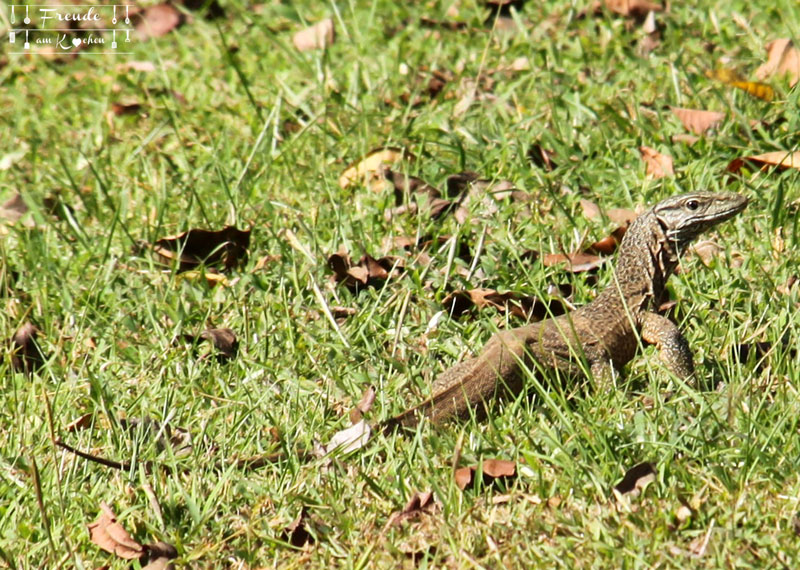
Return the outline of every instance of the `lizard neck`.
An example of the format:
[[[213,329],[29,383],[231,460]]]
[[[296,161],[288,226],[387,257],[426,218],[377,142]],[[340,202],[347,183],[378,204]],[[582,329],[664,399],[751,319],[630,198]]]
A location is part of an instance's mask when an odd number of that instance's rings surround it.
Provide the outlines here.
[[[614,305],[622,303],[631,311],[651,310],[656,303],[660,302],[668,279],[678,264],[679,244],[669,241],[660,222],[652,211],[638,217],[632,222],[621,243],[613,281],[601,295]]]

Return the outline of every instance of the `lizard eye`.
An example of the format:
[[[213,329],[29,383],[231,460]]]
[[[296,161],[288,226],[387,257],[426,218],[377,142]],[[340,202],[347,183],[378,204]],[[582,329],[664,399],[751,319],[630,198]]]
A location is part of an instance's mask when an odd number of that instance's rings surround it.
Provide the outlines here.
[[[698,209],[700,203],[696,200],[692,199],[693,200],[689,200],[686,204],[686,206],[688,209],[693,211]]]

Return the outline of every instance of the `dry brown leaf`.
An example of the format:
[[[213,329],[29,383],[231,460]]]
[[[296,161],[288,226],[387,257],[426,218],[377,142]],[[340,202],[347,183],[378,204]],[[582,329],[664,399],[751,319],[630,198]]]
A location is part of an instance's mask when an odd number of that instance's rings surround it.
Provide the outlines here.
[[[624,477],[614,488],[614,494],[618,499],[624,496],[634,498],[639,495],[645,487],[656,479],[656,474],[655,467],[650,462],[644,462],[633,467],[626,472]]]
[[[285,528],[280,538],[298,548],[310,543],[314,543],[314,537],[310,534],[309,530],[311,523],[307,508],[304,507],[293,522]]]
[[[657,179],[674,175],[673,164],[673,160],[671,156],[661,153],[650,147],[640,145],[639,150],[642,158],[645,162],[646,166],[646,176],[650,178]]]
[[[100,506],[101,512],[98,520],[88,525],[91,542],[106,551],[128,560],[138,559],[146,552],[145,547],[133,539],[117,520],[115,515],[107,503],[101,502]]]
[[[370,438],[371,434],[371,426],[362,419],[349,427],[338,432],[332,437],[325,449],[326,456],[332,453],[346,454],[360,449],[366,445]]]
[[[239,342],[234,331],[229,328],[211,328],[203,331],[198,335],[184,334],[183,338],[186,342],[195,343],[201,340],[206,340],[211,342],[217,351],[217,359],[221,362],[234,358],[238,354]]]
[[[681,122],[686,129],[697,135],[703,135],[708,131],[717,127],[725,118],[725,113],[720,112],[682,108],[670,107],[672,111]]]
[[[540,320],[566,313],[564,302],[557,298],[544,302],[534,297],[512,292],[500,293],[493,289],[478,288],[465,291],[458,291],[448,294],[443,301],[443,305],[450,315],[454,317],[460,317],[474,306],[480,309],[487,307],[494,308],[502,312],[507,312],[526,320]]]
[[[774,76],[788,75],[790,86],[793,87],[800,79],[800,52],[794,45],[792,40],[784,38],[775,40],[767,44],[768,57],[767,62],[762,65],[756,70],[755,75],[757,78],[763,80]]]
[[[622,240],[627,229],[627,225],[616,228],[609,236],[608,236],[594,243],[584,250],[584,253],[595,255],[601,254],[606,255],[612,255],[617,249]]]
[[[581,199],[580,203],[584,217],[591,220],[601,215],[601,211],[599,206],[595,203],[591,201],[585,199]]]
[[[687,144],[692,145],[700,139],[697,136],[688,134],[677,134],[670,137],[672,142],[679,142]]]
[[[714,258],[718,256],[722,249],[717,243],[711,240],[703,240],[696,243],[692,246],[692,250],[700,259],[703,264],[707,267],[709,267]]]
[[[94,414],[90,412],[82,415],[71,422],[64,427],[64,431],[70,433],[82,430],[87,429],[92,425],[93,421]]]
[[[174,567],[170,560],[176,558],[178,555],[176,548],[172,545],[161,541],[151,544],[145,545],[146,552],[140,560],[140,564],[142,564],[142,570],[169,570]]]
[[[313,25],[294,34],[292,40],[296,49],[301,52],[305,51],[325,49],[333,45],[335,38],[335,27],[333,18],[328,18]]]
[[[362,183],[367,184],[372,177],[382,176],[383,170],[388,166],[402,161],[409,162],[413,162],[415,158],[412,154],[404,149],[393,147],[383,147],[372,150],[362,158],[347,167],[340,177],[338,183],[340,187],[344,189],[355,183]]]
[[[410,519],[417,517],[423,513],[431,510],[434,505],[434,498],[431,491],[417,492],[413,494],[401,511],[397,511],[391,514],[383,529],[384,533],[390,528]]]
[[[775,288],[777,292],[783,295],[790,295],[794,286],[798,281],[798,275],[793,274],[788,277],[786,281],[780,285]]]
[[[246,259],[250,240],[250,230],[240,230],[232,226],[228,226],[218,231],[199,229],[193,229],[178,235],[165,237],[157,241],[152,245],[152,250],[161,262],[170,266],[178,260],[178,271],[185,271],[203,264],[210,266],[221,264],[226,270],[234,267]]]
[[[651,12],[661,12],[665,8],[659,3],[652,2],[647,0],[603,0],[603,3],[608,10],[614,13],[624,16],[630,16],[639,19],[643,19]]]
[[[330,279],[335,283],[341,282],[350,289],[355,291],[368,286],[378,286],[389,278],[403,271],[404,263],[402,259],[394,256],[387,256],[377,259],[365,254],[354,266],[347,253],[341,252],[330,255],[328,259],[328,265],[334,272]]]
[[[552,150],[546,149],[540,144],[536,143],[528,150],[527,155],[528,159],[536,166],[542,170],[551,171],[557,167],[557,165],[553,160],[555,154]]]
[[[773,167],[783,170],[789,168],[796,169],[800,169],[800,151],[788,152],[790,151],[775,151],[758,155],[739,158],[734,159],[727,167],[728,172],[734,173],[738,173],[745,163],[751,163],[763,170]]]
[[[572,273],[576,273],[592,271],[598,268],[610,259],[605,257],[600,257],[596,255],[582,252],[567,254],[569,255],[559,253],[545,254],[542,258],[542,263],[546,266],[553,266],[567,263],[569,266],[568,270]]]
[[[24,214],[28,212],[28,208],[22,196],[17,192],[10,198],[0,206],[0,220],[6,220],[13,223],[19,220]]]
[[[46,357],[42,352],[36,339],[39,333],[39,329],[31,323],[27,322],[22,325],[16,332],[12,338],[11,342],[12,346],[11,365],[13,370],[30,374],[41,368],[44,364]]]
[[[142,39],[154,38],[163,36],[175,29],[184,23],[184,15],[179,11],[170,3],[163,3],[157,5],[148,7],[142,13],[137,16],[139,20],[135,27],[137,38]]]
[[[138,115],[144,106],[139,102],[135,101],[129,101],[127,102],[113,102],[111,105],[111,111],[115,116]]]
[[[365,391],[359,403],[350,411],[350,419],[352,424],[356,424],[362,420],[364,414],[367,414],[370,410],[374,402],[376,395],[376,391],[375,386],[370,385]]]
[[[516,462],[498,459],[487,459],[482,462],[480,467],[485,485],[494,480],[511,478],[516,476]],[[478,466],[469,466],[471,467],[459,468],[454,472],[454,476],[456,484],[462,491],[474,482],[474,473],[478,471]]]

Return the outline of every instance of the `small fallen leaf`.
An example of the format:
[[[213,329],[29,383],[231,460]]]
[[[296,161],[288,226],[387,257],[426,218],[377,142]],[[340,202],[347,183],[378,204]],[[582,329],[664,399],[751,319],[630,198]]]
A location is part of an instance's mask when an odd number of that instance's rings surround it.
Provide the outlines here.
[[[240,230],[232,226],[228,226],[220,230],[192,229],[181,234],[160,239],[153,244],[152,249],[161,262],[167,265],[171,265],[177,260],[179,264],[178,271],[185,271],[203,264],[210,266],[221,264],[227,270],[233,268],[246,258],[250,240],[250,230]]]
[[[652,148],[645,146],[640,146],[639,150],[642,158],[645,162],[646,166],[646,176],[650,178],[657,179],[674,175],[673,164],[673,160],[671,156],[659,152]]]
[[[711,240],[703,240],[696,243],[692,246],[692,250],[700,259],[705,266],[709,267],[714,258],[718,256],[722,249],[717,243]]]
[[[370,385],[365,391],[356,407],[351,410],[350,415],[351,423],[356,424],[362,420],[363,415],[369,412],[374,402],[376,395],[376,391],[375,386]]]
[[[140,558],[145,552],[145,547],[133,539],[117,520],[115,515],[107,503],[101,502],[100,506],[101,510],[98,520],[88,525],[91,542],[106,551],[128,560]]]
[[[333,18],[327,18],[307,28],[295,33],[292,39],[294,45],[297,50],[303,52],[305,51],[325,49],[334,44],[335,38],[335,28]]]
[[[161,37],[175,29],[184,23],[184,17],[182,13],[170,3],[163,3],[146,8],[142,13],[137,16],[138,22],[135,27],[136,33],[139,39],[144,39]]]
[[[665,9],[661,4],[645,0],[603,0],[603,3],[608,10],[612,12],[626,17],[630,16],[639,19],[643,19],[651,12],[660,12]]]
[[[28,212],[28,207],[21,195],[17,192],[10,198],[0,206],[0,220],[6,220],[13,223],[19,220],[22,216]]]
[[[333,254],[328,259],[328,266],[334,273],[330,278],[335,284],[340,282],[353,291],[357,291],[361,288],[369,286],[378,286],[389,278],[402,271],[404,264],[403,259],[392,256],[387,256],[377,259],[365,254],[354,266],[348,254],[342,252]]]
[[[557,167],[557,164],[553,161],[554,153],[552,150],[546,149],[540,144],[536,143],[528,150],[527,155],[528,159],[536,166],[542,170],[551,171]]]
[[[553,253],[542,256],[542,263],[546,266],[553,266],[567,263],[569,266],[568,270],[572,273],[578,273],[592,271],[598,268],[608,261],[609,258],[582,252],[578,252],[570,254]]]
[[[516,477],[516,462],[498,459],[486,459],[481,463],[480,468],[483,478],[485,484],[497,479],[504,479]],[[456,485],[462,490],[474,482],[474,474],[479,470],[479,466],[472,466],[457,469],[454,474]]]
[[[751,163],[763,170],[771,167],[775,167],[782,170],[789,168],[796,169],[800,169],[800,151],[775,151],[757,155],[738,158],[734,159],[727,167],[727,171],[733,173],[738,173],[745,163]]]
[[[338,454],[346,454],[359,449],[365,446],[369,440],[371,433],[371,427],[363,419],[355,424],[347,428],[336,433],[325,448],[326,456],[334,452]]]
[[[310,519],[307,508],[304,507],[292,523],[285,528],[280,538],[298,548],[310,543],[314,543],[314,537],[309,533]]]
[[[383,528],[384,533],[390,528],[398,525],[403,522],[419,516],[424,512],[430,511],[434,505],[434,497],[431,491],[415,492],[405,505],[402,510],[392,513]]]
[[[619,499],[626,495],[632,498],[637,497],[645,487],[656,479],[656,472],[652,463],[644,462],[633,467],[626,472],[624,477],[614,488],[614,494]]]
[[[371,151],[361,159],[347,167],[340,177],[338,182],[340,187],[344,189],[355,183],[369,183],[369,178],[378,175],[382,176],[383,169],[387,166],[394,164],[401,161],[413,162],[414,156],[409,152],[404,149],[393,147],[382,147]]]
[[[138,115],[144,106],[139,101],[129,101],[127,102],[113,102],[111,105],[111,111],[115,116]]]
[[[561,299],[553,299],[548,302],[544,302],[534,297],[512,292],[500,293],[493,289],[476,288],[471,290],[463,291],[456,291],[446,296],[442,303],[450,315],[457,318],[463,315],[474,306],[479,309],[490,307],[498,310],[504,313],[508,312],[525,320],[540,320],[566,313],[566,307]]]
[[[592,244],[584,250],[584,253],[592,255],[602,254],[607,255],[613,254],[617,249],[622,240],[627,229],[627,225],[624,225],[617,228],[608,236]]]
[[[37,371],[43,366],[46,359],[40,348],[36,339],[39,333],[39,329],[31,323],[27,322],[22,325],[15,333],[11,341],[12,345],[11,364],[13,370],[30,374]]]
[[[153,544],[148,544],[144,546],[145,552],[139,563],[143,565],[141,570],[168,570],[174,567],[169,561],[178,557],[177,550],[173,545],[160,541]]]
[[[209,340],[217,351],[217,357],[218,361],[223,362],[233,358],[238,354],[239,343],[235,333],[231,328],[209,328],[196,335],[190,334],[184,334],[182,337],[185,342],[194,344],[201,340]]]
[[[768,60],[755,71],[756,78],[763,80],[771,77],[784,75],[788,76],[790,86],[793,87],[800,81],[800,52],[794,45],[791,39],[784,38],[775,40],[767,44]]]
[[[793,274],[788,277],[786,281],[780,285],[775,288],[777,292],[783,295],[790,295],[794,286],[798,281],[798,275]]]
[[[699,135],[703,135],[708,131],[717,127],[725,118],[725,113],[720,112],[682,108],[670,107],[673,113],[681,122],[685,128],[694,134]]]
[[[87,429],[91,426],[93,422],[94,414],[90,412],[82,415],[71,422],[64,427],[64,431],[70,433],[82,430]]]

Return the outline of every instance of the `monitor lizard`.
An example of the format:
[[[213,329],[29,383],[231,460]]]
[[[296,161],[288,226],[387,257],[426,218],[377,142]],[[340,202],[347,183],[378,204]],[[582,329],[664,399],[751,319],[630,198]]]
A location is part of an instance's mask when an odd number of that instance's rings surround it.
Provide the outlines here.
[[[432,386],[432,396],[420,404],[382,423],[382,431],[389,431],[398,426],[415,427],[424,416],[434,423],[469,414],[470,410],[490,400],[499,392],[519,393],[523,389],[525,370],[576,377],[589,372],[597,379],[609,378],[613,370],[618,371],[633,358],[641,342],[656,345],[661,359],[672,373],[685,380],[693,377],[694,369],[691,349],[677,326],[666,317],[654,312],[660,304],[667,280],[677,266],[680,256],[698,235],[741,212],[749,202],[746,197],[732,193],[699,192],[667,198],[636,218],[630,225],[622,240],[612,281],[592,302],[565,315],[497,333],[487,343],[478,356],[456,364],[439,375]]]

